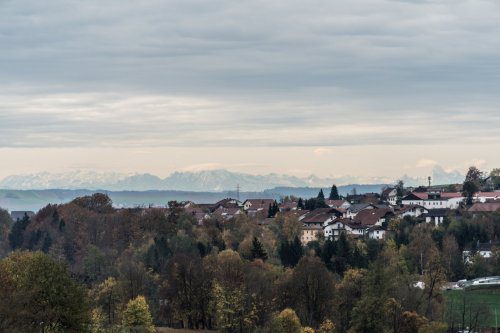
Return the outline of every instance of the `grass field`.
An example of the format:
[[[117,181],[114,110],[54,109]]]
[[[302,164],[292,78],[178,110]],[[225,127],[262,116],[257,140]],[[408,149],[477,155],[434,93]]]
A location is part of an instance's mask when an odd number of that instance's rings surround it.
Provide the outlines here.
[[[452,290],[448,291],[444,293],[446,300],[446,307],[447,315],[450,315],[450,309],[455,308],[455,311],[461,311],[459,307],[463,306],[464,296],[468,305],[474,307],[472,306],[486,307],[489,311],[489,315],[484,319],[485,321],[482,326],[487,327],[495,327],[496,322],[495,317],[495,308],[497,312],[499,325],[500,323],[500,290],[499,286],[494,288],[478,289]]]

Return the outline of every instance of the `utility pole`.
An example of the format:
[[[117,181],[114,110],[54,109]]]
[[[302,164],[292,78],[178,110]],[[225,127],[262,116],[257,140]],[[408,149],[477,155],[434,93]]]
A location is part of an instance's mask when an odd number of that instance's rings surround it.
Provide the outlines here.
[[[237,200],[240,201],[240,186],[241,185],[237,184],[236,191]]]

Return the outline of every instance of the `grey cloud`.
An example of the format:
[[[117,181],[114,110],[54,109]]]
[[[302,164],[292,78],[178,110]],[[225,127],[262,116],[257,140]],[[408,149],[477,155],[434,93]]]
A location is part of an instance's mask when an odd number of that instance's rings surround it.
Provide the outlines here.
[[[479,132],[471,139],[499,138],[500,44],[500,4],[496,1],[466,1],[462,0],[418,1],[319,0],[307,1],[233,1],[155,0],[141,1],[91,0],[87,1],[55,0],[47,3],[34,0],[0,1],[0,102],[0,146],[165,145],[330,145],[427,142],[465,140],[463,130],[465,125]],[[189,102],[177,104],[182,97]]]

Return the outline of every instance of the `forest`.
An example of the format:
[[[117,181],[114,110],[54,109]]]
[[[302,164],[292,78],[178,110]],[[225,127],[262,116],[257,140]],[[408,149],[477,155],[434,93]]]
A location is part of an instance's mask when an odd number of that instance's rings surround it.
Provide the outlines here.
[[[353,238],[342,233],[337,239],[319,238],[305,245],[300,242],[301,224],[293,214],[279,213],[269,224],[243,214],[229,220],[213,216],[200,223],[177,202],[170,201],[167,208],[144,208],[116,209],[108,196],[98,193],[78,198],[66,204],[46,206],[33,217],[12,221],[6,210],[0,210],[0,332],[155,332],[156,326],[233,333],[254,332],[382,333],[387,332],[411,333],[454,332],[460,327],[480,331],[492,315],[475,299],[460,299],[450,308],[445,288],[448,282],[500,274],[500,251],[494,247],[492,257],[487,259],[477,255],[469,261],[463,259],[462,250],[475,248],[477,243],[498,242],[500,234],[500,213],[449,215],[438,228],[409,217],[392,219],[388,223],[389,236],[384,240]]]

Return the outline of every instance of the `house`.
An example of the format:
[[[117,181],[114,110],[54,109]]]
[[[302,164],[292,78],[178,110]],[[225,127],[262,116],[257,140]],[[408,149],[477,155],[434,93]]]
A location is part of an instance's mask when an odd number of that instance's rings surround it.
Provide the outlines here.
[[[348,209],[351,204],[346,200],[332,200],[326,199],[328,200],[325,200],[326,205],[327,205],[332,208],[339,209]]]
[[[212,213],[215,215],[217,215],[227,220],[231,219],[241,214],[244,214],[241,208],[239,207],[231,207],[227,208],[222,206],[220,206],[217,210]]]
[[[475,202],[479,202],[484,203],[488,201],[491,201],[500,200],[500,192],[479,192],[474,195],[473,199]]]
[[[319,208],[314,210],[307,213],[299,218],[299,221],[305,225],[312,225],[324,227],[336,219],[342,217],[342,213],[335,209],[329,208]]]
[[[449,192],[441,192],[436,191],[432,192],[412,192],[403,198],[402,199],[402,205],[416,205],[421,206],[427,209],[438,209],[444,208],[451,209],[455,209],[459,208],[460,204],[465,200],[461,193]]]
[[[475,203],[468,209],[468,212],[475,213],[487,213],[500,211],[500,200],[497,201],[487,202],[481,203],[483,202],[479,202]]]
[[[381,240],[385,238],[386,234],[387,231],[382,227],[378,225],[375,225],[371,227],[367,230],[368,238],[372,239]]]
[[[279,211],[282,212],[286,212],[293,211],[298,209],[298,202],[294,201],[288,201],[279,204]]]
[[[322,226],[312,225],[306,225],[302,227],[302,231],[300,239],[301,239],[302,244],[306,244],[317,239],[318,235],[322,234],[323,232],[323,228]]]
[[[209,212],[206,211],[206,209],[197,207],[190,207],[188,208],[184,208],[184,212],[194,217],[199,225],[201,225],[205,219],[209,218],[210,216]]]
[[[403,218],[407,216],[415,218],[417,218],[424,214],[428,212],[429,211],[425,208],[421,206],[417,205],[405,205],[407,206],[403,206],[395,208],[394,211],[395,215],[400,217]]]
[[[437,209],[429,209],[428,212],[422,215],[425,219],[426,223],[432,223],[436,226],[438,226],[444,222],[444,218],[449,215],[450,211],[450,209],[444,208],[439,208]]]
[[[237,208],[241,207],[241,203],[239,200],[230,198],[226,198],[219,201],[212,205],[211,210],[213,212],[214,212],[221,207],[226,208]]]
[[[486,259],[492,258],[493,254],[493,246],[491,242],[485,243],[480,243],[478,240],[477,245],[477,247],[476,251],[474,251],[466,250],[462,252],[464,260],[468,263],[472,263],[473,259],[472,261],[474,255],[478,255]]]
[[[394,216],[393,210],[386,208],[382,208],[380,209],[366,209],[359,212],[354,219],[354,220],[358,222],[362,225],[367,226],[381,225],[385,222],[387,222],[390,218]]]
[[[360,212],[364,210],[369,210],[377,208],[373,205],[371,204],[367,204],[361,203],[363,204],[353,204],[348,208],[346,212],[345,217],[353,219],[351,218],[353,218]]]
[[[245,211],[252,210],[257,210],[268,209],[270,205],[274,204],[275,200],[273,199],[246,199],[243,204],[243,208]]]
[[[21,220],[26,216],[31,219],[32,218],[36,215],[35,214],[33,211],[12,211],[10,214],[12,220],[15,222],[19,220]]]
[[[381,200],[388,203],[392,205],[396,205],[397,203],[397,191],[396,189],[392,187],[387,187],[389,188],[384,189],[381,194]]]
[[[342,232],[352,236],[359,237],[364,236],[367,227],[356,221],[346,218],[338,219],[331,222],[324,226],[324,232],[325,238],[338,238]]]
[[[268,217],[269,207],[275,203],[275,199],[246,199],[243,204],[243,208],[249,216],[253,216]]]

